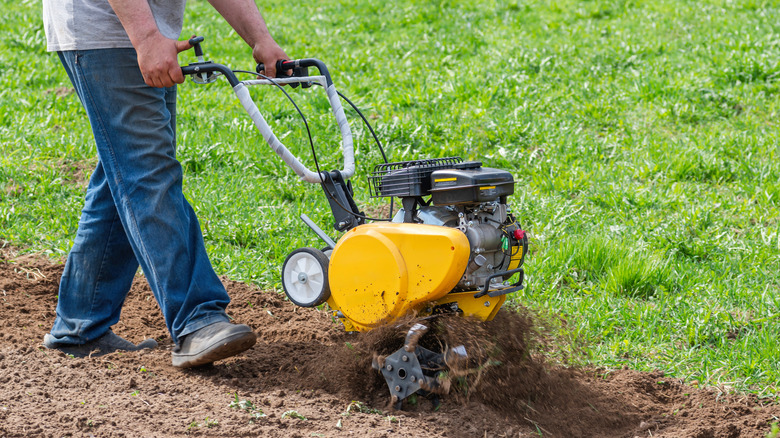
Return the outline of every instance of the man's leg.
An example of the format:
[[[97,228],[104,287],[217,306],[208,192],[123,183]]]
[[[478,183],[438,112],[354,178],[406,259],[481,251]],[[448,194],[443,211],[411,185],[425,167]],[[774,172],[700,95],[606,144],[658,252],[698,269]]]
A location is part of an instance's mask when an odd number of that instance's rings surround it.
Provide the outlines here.
[[[45,337],[44,344],[50,348],[58,348],[70,354],[85,356],[97,349],[103,354],[118,350],[132,350],[155,347],[157,343],[150,339],[136,346],[109,332],[110,327],[119,321],[121,308],[138,266],[120,221],[107,185],[104,170],[99,162],[90,179],[78,230],[61,278],[56,318],[51,333]]]
[[[62,58],[89,116],[96,142],[99,157],[116,210],[130,246],[144,272],[161,309],[174,342],[179,345],[184,337],[213,324],[229,321],[224,311],[230,299],[213,270],[206,254],[200,227],[193,210],[182,194],[182,169],[175,157],[175,88],[161,89],[146,86],[138,68],[134,49],[110,49],[61,54]],[[254,344],[254,334],[247,326],[225,327],[211,337],[237,338],[243,350]]]

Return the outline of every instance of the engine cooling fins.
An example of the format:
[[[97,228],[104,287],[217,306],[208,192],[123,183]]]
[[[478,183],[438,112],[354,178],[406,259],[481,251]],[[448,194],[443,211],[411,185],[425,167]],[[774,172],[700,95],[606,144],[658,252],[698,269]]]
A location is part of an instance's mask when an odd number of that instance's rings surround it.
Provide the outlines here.
[[[391,403],[394,409],[400,410],[405,399],[414,394],[431,398],[435,407],[439,406],[439,395],[448,394],[450,387],[450,381],[444,378],[449,368],[448,364],[455,360],[463,360],[467,358],[465,347],[461,346],[446,349],[443,353],[438,353],[418,345],[418,340],[430,329],[425,325],[417,323],[407,333],[404,346],[395,352],[387,356],[375,356],[372,362],[372,367],[383,375],[390,391]]]

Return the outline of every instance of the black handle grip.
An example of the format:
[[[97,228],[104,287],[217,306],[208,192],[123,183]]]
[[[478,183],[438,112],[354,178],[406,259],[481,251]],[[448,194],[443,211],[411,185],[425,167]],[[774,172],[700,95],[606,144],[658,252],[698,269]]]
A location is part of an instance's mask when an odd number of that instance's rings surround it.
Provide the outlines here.
[[[295,65],[295,61],[283,60],[278,60],[276,64],[277,77],[280,77],[279,74],[284,71],[294,69]],[[258,63],[256,67],[256,72],[259,73],[263,72],[265,69],[264,63]]]
[[[276,63],[276,77],[279,78],[308,76],[308,69],[297,67],[295,61],[283,60],[278,60]],[[262,73],[265,69],[264,63],[259,63],[256,67],[257,73]],[[293,88],[297,88],[299,84],[297,83],[288,84]],[[292,76],[285,73],[288,70],[292,70]],[[304,85],[304,88],[308,88],[308,85]]]

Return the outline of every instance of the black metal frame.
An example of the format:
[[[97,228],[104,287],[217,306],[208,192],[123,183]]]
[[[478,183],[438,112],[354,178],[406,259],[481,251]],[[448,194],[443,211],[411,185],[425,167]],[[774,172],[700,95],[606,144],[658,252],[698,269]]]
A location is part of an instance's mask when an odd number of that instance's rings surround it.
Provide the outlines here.
[[[522,267],[514,269],[496,273],[488,277],[482,290],[474,295],[474,298],[479,298],[485,295],[492,297],[496,297],[520,290],[524,288],[523,282],[524,280],[524,271]],[[492,279],[498,277],[502,277],[506,275],[514,275],[515,273],[519,273],[519,280],[508,288],[500,289],[489,291]]]

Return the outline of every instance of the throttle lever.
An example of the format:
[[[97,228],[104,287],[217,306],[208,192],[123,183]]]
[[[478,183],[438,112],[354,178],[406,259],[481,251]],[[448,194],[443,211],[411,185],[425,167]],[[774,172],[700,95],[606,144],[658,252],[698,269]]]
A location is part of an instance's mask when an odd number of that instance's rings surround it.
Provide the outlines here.
[[[204,41],[205,38],[202,36],[194,36],[187,41],[193,48],[196,56],[199,62],[205,62],[203,56],[203,51],[200,45],[200,43]]]
[[[209,63],[205,59],[201,43],[206,39],[202,36],[194,36],[187,41],[192,47],[197,58],[197,62],[195,63],[189,64],[189,66],[195,66]],[[201,72],[191,74],[191,79],[198,84],[206,84],[214,82],[220,74],[217,72]]]

